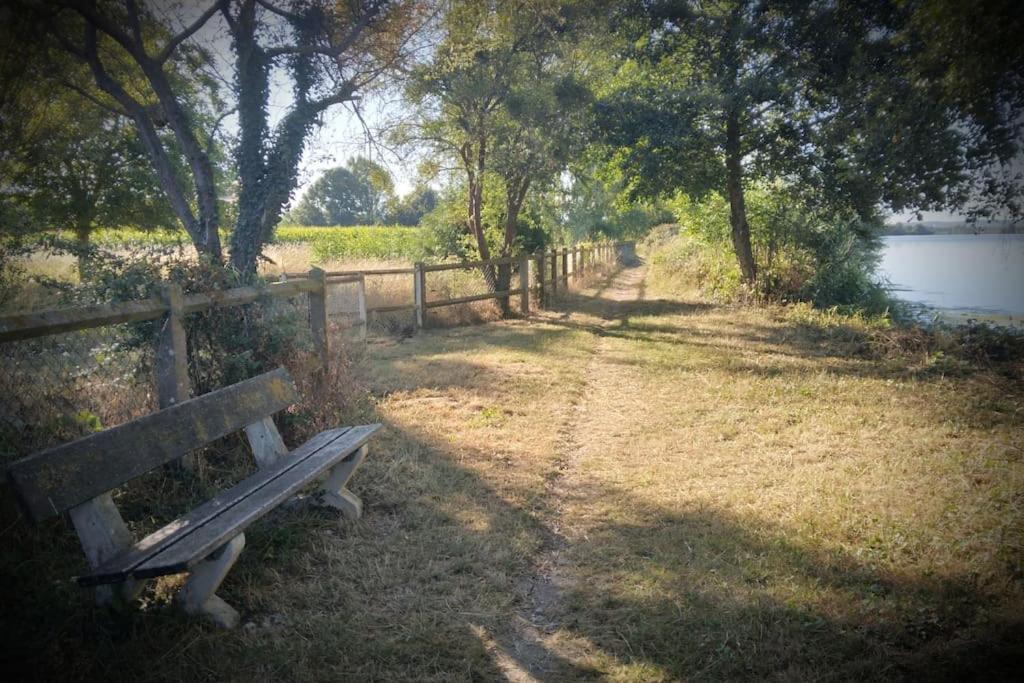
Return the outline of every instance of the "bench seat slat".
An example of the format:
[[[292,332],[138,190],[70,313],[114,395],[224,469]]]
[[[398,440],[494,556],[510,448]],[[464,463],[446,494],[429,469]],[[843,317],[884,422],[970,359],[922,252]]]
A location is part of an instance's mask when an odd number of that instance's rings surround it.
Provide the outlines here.
[[[232,487],[223,491],[182,517],[168,524],[141,540],[126,552],[112,559],[89,574],[77,577],[78,584],[85,586],[91,586],[122,581],[130,577],[133,569],[160,552],[179,542],[246,497],[256,494],[265,486],[316,453],[328,449],[335,453],[343,449],[348,442],[337,444],[338,440],[351,431],[352,427],[343,427],[322,432],[286,455],[272,467],[259,471]]]
[[[354,427],[328,446],[317,451],[258,490],[222,512],[184,538],[133,569],[132,576],[139,579],[148,578],[187,571],[241,531],[303,488],[308,483],[366,443],[382,425],[373,424]]]

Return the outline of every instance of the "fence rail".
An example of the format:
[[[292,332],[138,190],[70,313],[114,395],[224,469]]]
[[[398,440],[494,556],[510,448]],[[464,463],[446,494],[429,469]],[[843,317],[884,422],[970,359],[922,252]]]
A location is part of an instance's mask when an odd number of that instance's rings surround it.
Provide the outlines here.
[[[118,303],[8,315],[0,317],[0,343],[27,339],[123,323],[157,319],[169,313],[171,307],[165,298],[153,297],[146,299]],[[244,287],[221,291],[192,294],[183,296],[181,314],[191,314],[218,307],[222,308],[252,303],[266,297],[289,298],[301,293],[314,291],[321,286],[310,280],[294,280],[286,282],[273,283],[265,287]]]
[[[432,264],[418,263],[411,268],[370,269],[325,272],[327,284],[356,284],[359,310],[346,313],[349,317],[358,316],[359,337],[366,338],[369,322],[375,314],[410,312],[415,313],[415,327],[424,328],[428,322],[427,310],[488,300],[500,300],[519,295],[520,299],[519,307],[522,314],[529,314],[531,294],[536,293],[540,305],[546,305],[561,287],[567,287],[593,269],[595,265],[612,263],[623,253],[631,253],[634,246],[633,242],[610,243],[579,245],[517,256],[465,262]],[[469,295],[429,300],[428,275],[441,272],[479,270],[499,266],[514,266],[519,278],[518,286]],[[370,277],[401,276],[412,275],[412,300],[407,303],[368,305],[365,278]],[[300,274],[285,274],[287,278]]]

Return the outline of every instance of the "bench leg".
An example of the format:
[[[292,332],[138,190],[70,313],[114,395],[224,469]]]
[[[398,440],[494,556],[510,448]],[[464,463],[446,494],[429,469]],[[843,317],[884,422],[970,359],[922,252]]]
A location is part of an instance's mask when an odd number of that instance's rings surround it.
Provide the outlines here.
[[[368,447],[364,445],[332,468],[318,492],[320,500],[323,504],[340,510],[345,517],[352,519],[358,519],[362,512],[362,501],[346,487],[347,482],[365,458],[368,452]]]
[[[132,537],[108,492],[70,509],[69,514],[90,566],[94,569],[132,546]],[[143,589],[145,582],[130,579],[119,584],[98,586],[95,590],[97,605],[108,606],[123,603],[131,603]]]
[[[245,540],[244,534],[240,533],[193,568],[179,594],[178,598],[185,612],[194,615],[205,615],[220,627],[230,629],[236,626],[240,618],[239,613],[215,593],[244,548]]]

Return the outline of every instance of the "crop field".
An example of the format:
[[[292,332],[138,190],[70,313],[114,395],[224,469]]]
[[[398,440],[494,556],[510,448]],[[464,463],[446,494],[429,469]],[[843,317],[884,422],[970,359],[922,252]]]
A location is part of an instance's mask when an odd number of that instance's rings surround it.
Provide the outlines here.
[[[418,260],[425,253],[424,233],[420,228],[400,226],[384,226],[318,227],[289,225],[278,227],[272,245],[307,245],[317,262],[352,258]],[[96,231],[92,237],[93,243],[104,248],[115,249],[154,245],[173,246],[189,246],[188,236],[182,231],[145,231],[132,228],[107,228]],[[222,230],[221,239],[226,246],[230,243],[230,233]]]

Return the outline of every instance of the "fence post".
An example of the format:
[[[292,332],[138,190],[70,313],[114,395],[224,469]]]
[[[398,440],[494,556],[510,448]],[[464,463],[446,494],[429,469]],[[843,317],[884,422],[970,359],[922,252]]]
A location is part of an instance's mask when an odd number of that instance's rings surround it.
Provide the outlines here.
[[[545,267],[543,250],[535,255],[537,284],[538,296],[538,304],[539,308],[543,308],[545,304],[544,298],[545,294],[544,281],[544,271]]]
[[[358,314],[360,329],[359,336],[361,341],[365,341],[367,337],[368,323],[366,301],[366,292],[365,275],[360,273],[357,283],[357,300]]]
[[[568,261],[568,247],[563,247],[561,255],[561,259],[562,275],[567,290],[569,284]]]
[[[578,281],[578,261],[577,259],[578,245],[574,245],[571,254],[572,276],[573,281]]]
[[[529,315],[530,300],[529,277],[529,268],[530,260],[528,255],[524,253],[519,257],[519,268],[520,304],[521,314],[524,318]]]
[[[558,271],[558,252],[557,248],[553,248],[551,254],[551,296],[554,297],[557,293]]]
[[[155,363],[155,369],[159,409],[166,409],[190,398],[190,382],[188,372],[187,345],[186,334],[182,321],[183,293],[179,284],[168,284],[163,288],[162,297],[168,308],[168,312],[160,333]],[[177,462],[179,467],[188,470],[193,470],[195,466],[193,455],[184,454]]]
[[[321,370],[325,375],[328,370],[329,363],[326,304],[326,276],[324,271],[317,267],[312,267],[308,274],[308,278],[318,284],[317,288],[308,294],[310,327],[316,352],[320,359]]]
[[[414,297],[416,324],[417,329],[423,329],[425,320],[425,275],[422,262],[417,262],[414,266]]]

